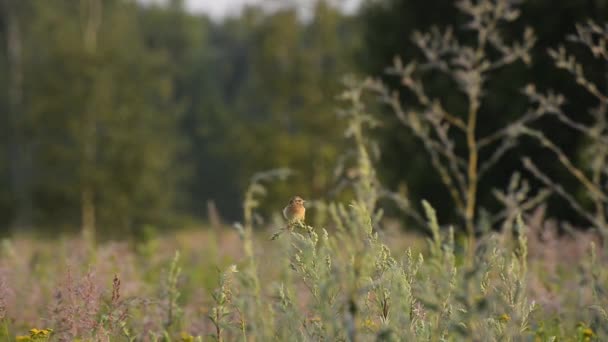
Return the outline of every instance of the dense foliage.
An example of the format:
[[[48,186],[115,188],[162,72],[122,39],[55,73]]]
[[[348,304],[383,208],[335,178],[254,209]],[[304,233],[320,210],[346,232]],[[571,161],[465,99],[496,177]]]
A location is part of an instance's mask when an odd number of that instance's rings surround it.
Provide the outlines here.
[[[333,98],[339,90],[341,76],[354,68],[351,55],[356,40],[350,19],[324,1],[315,5],[311,20],[303,23],[294,7],[267,14],[259,8],[249,8],[239,17],[215,23],[205,16],[186,13],[182,1],[170,1],[165,7],[121,0],[105,1],[92,0],[79,2],[6,1],[2,10],[5,43],[2,47],[2,149],[7,152],[1,160],[0,220],[4,228],[48,227],[55,231],[60,227],[100,226],[105,231],[141,230],[145,225],[166,226],[181,217],[203,218],[207,200],[213,200],[227,217],[238,217],[240,196],[250,174],[259,169],[280,166],[299,170],[299,180],[289,189],[278,190],[282,197],[295,190],[321,197],[331,188],[328,179],[321,176],[328,174],[340,150],[339,125],[333,111]]]

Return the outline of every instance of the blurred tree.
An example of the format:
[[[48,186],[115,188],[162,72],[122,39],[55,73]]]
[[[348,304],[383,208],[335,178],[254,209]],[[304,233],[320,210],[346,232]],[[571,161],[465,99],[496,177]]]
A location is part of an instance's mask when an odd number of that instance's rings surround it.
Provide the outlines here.
[[[332,186],[331,175],[336,159],[343,149],[341,135],[342,129],[335,113],[335,97],[341,89],[340,81],[345,74],[353,70],[352,57],[357,45],[356,27],[353,20],[325,1],[315,1],[314,14],[310,21],[300,21],[296,8],[285,8],[269,15],[250,10],[244,14],[247,23],[252,23],[254,32],[250,38],[251,42],[243,44],[250,55],[250,66],[240,66],[247,75],[234,105],[233,119],[226,131],[230,140],[225,153],[235,156],[240,161],[238,172],[240,184],[244,185],[249,176],[257,170],[284,167],[292,169],[295,173],[288,182],[279,185],[267,203],[275,208],[281,207],[290,196],[299,194],[308,199],[326,195]]]
[[[332,1],[310,0],[306,17],[299,16],[294,3],[268,13],[259,6],[248,6],[241,15],[218,22],[186,11],[182,0],[171,0],[158,5],[128,0],[34,1],[3,0],[0,12],[2,43],[0,61],[0,147],[7,152],[0,160],[0,225],[31,220],[34,225],[82,227],[91,235],[97,230],[121,232],[148,224],[162,224],[175,214],[202,217],[207,200],[214,200],[223,215],[232,219],[240,217],[240,193],[253,173],[263,169],[289,167],[297,172],[288,184],[280,185],[268,205],[278,209],[296,192],[307,198],[324,196],[332,186],[331,169],[343,149],[340,122],[336,119],[334,96],[341,90],[340,79],[355,68],[352,58],[358,44],[357,20],[340,12]]]
[[[5,108],[6,118],[5,123],[7,140],[5,141],[8,161],[8,178],[10,193],[8,198],[13,204],[14,214],[11,224],[14,228],[29,228],[31,224],[32,209],[31,178],[31,153],[30,146],[26,139],[25,119],[23,101],[23,24],[25,8],[24,3],[14,0],[3,0],[1,4],[5,42],[6,89],[6,97]]]
[[[267,206],[281,207],[286,199],[298,192],[307,197],[324,195],[331,185],[329,177],[336,156],[341,150],[341,130],[334,114],[334,96],[339,92],[341,75],[352,70],[352,55],[356,42],[354,21],[323,1],[316,1],[314,16],[308,21],[301,21],[294,6],[269,14],[256,6],[247,7],[239,17],[230,17],[220,23],[214,23],[204,17],[194,17],[179,10],[182,2],[174,1],[167,9],[160,7],[144,12],[143,19],[148,42],[152,47],[165,49],[179,68],[175,98],[182,106],[182,120],[181,131],[189,141],[189,152],[182,157],[192,165],[184,190],[190,197],[185,207],[196,216],[205,216],[200,212],[208,200],[214,200],[224,217],[238,219],[241,213],[241,194],[251,175],[260,170],[287,166],[297,172],[289,183],[278,186]]]
[[[137,20],[137,5],[127,1],[114,0],[108,1],[89,0],[78,3],[72,1],[34,2],[35,19],[29,29],[27,52],[28,67],[25,78],[33,144],[36,156],[35,199],[40,222],[76,223],[72,220],[79,216],[83,228],[93,232],[97,226],[118,232],[139,227],[144,224],[159,224],[166,221],[171,212],[175,189],[176,173],[175,156],[177,145],[175,108],[171,103],[172,86],[167,58],[146,47]]]
[[[177,161],[183,166],[180,171],[182,176],[177,190],[180,194],[177,206],[180,215],[190,215],[200,218],[204,215],[201,211],[205,206],[205,197],[210,191],[205,182],[208,169],[214,169],[217,164],[209,154],[206,142],[201,140],[198,130],[199,120],[208,117],[207,102],[219,100],[213,95],[214,87],[222,83],[222,78],[213,78],[212,73],[214,66],[211,59],[210,32],[213,25],[208,17],[191,15],[185,10],[183,0],[172,0],[164,5],[154,5],[142,8],[139,14],[140,22],[145,44],[148,48],[161,54],[170,62],[171,79],[172,85],[171,102],[177,104],[179,134],[181,146]],[[226,183],[229,178],[226,173],[220,181]]]

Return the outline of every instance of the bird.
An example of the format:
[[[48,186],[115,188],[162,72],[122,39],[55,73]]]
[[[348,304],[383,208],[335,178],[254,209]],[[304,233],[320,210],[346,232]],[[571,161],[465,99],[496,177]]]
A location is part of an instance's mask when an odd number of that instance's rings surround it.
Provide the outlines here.
[[[305,212],[306,210],[304,206],[305,201],[299,196],[294,196],[289,202],[287,206],[283,210],[283,215],[286,220],[290,223],[301,222],[303,223],[305,219]]]

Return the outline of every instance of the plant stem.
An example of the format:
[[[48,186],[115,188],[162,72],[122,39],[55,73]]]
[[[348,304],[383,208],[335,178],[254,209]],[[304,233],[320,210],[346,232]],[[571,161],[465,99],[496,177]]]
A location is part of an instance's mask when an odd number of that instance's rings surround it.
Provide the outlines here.
[[[475,247],[475,234],[474,221],[476,205],[476,196],[478,184],[478,149],[475,134],[477,119],[477,115],[479,107],[479,101],[476,93],[469,93],[469,112],[466,133],[467,144],[469,153],[468,164],[468,178],[466,202],[465,219],[466,228],[469,240],[469,253],[471,258],[474,253]]]

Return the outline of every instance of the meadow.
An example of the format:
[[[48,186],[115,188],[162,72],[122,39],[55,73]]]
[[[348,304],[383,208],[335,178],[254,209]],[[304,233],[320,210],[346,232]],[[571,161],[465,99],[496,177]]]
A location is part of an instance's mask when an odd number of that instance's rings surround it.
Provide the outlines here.
[[[284,192],[299,170],[277,169],[255,173],[242,193],[242,220],[233,224],[216,221],[176,230],[160,230],[148,225],[138,236],[105,235],[103,224],[96,225],[94,192],[72,191],[82,197],[83,230],[78,234],[15,233],[0,243],[0,341],[495,341],[608,341],[608,254],[606,249],[608,189],[608,90],[594,79],[595,69],[577,62],[578,54],[583,53],[608,66],[608,27],[590,21],[579,25],[566,42],[545,52],[553,67],[598,106],[570,113],[566,98],[551,89],[540,89],[531,82],[515,92],[528,102],[520,113],[512,113],[491,132],[477,130],[477,123],[492,121],[488,109],[493,97],[487,81],[506,68],[532,64],[531,54],[537,39],[532,29],[525,29],[517,39],[501,30],[521,15],[514,1],[462,1],[456,5],[467,21],[460,39],[451,28],[416,32],[412,38],[423,61],[403,61],[397,56],[385,72],[398,86],[379,78],[346,77],[338,106],[346,150],[335,160],[334,174],[318,178],[335,180],[336,190],[324,198],[308,198],[306,221],[284,222],[280,209],[264,205],[278,184]],[[388,122],[397,123],[400,130],[418,142],[419,152],[433,167],[432,175],[444,189],[448,204],[411,198],[406,185],[396,190],[384,186],[378,166],[381,153],[375,130]],[[501,167],[500,161],[512,152],[520,162],[507,183],[489,183],[488,171]],[[573,156],[561,141],[552,140],[550,129],[558,124],[586,141]],[[562,185],[554,170],[525,154],[524,142],[544,152],[571,182]],[[546,214],[555,199],[563,201],[579,220],[577,225]],[[445,78],[454,94],[432,92],[438,74]],[[487,209],[479,202],[482,196],[495,198]],[[435,212],[434,205],[452,208],[452,213]],[[153,208],[137,205],[146,218]],[[111,171],[108,180],[120,173]]]
[[[452,229],[440,229],[432,207],[425,203],[429,232],[428,237],[388,229],[378,230],[363,201],[354,201],[350,205],[332,204],[327,209],[334,224],[327,228],[296,224],[281,231],[252,231],[248,224],[235,229],[197,229],[166,236],[152,234],[139,243],[110,242],[94,245],[80,236],[50,240],[19,237],[3,240],[0,264],[0,307],[2,340],[33,341],[338,341],[458,341],[462,340],[481,341],[580,341],[605,340],[608,336],[606,287],[608,276],[604,254],[594,234],[576,233],[568,236],[557,234],[555,223],[545,219],[539,210],[525,222],[518,216],[511,231],[489,233],[479,240],[472,259],[468,260],[466,240],[459,242]]]

